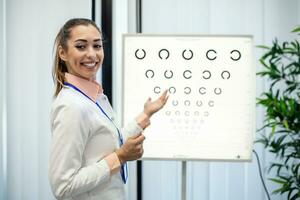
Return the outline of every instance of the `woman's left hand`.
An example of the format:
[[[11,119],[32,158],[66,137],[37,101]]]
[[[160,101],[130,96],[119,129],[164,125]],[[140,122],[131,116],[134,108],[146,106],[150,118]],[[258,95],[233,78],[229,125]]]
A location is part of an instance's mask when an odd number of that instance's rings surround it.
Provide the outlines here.
[[[151,100],[150,96],[146,102],[145,101],[144,108],[144,113],[150,117],[155,113],[161,109],[162,108],[163,108],[167,101],[169,96],[167,96],[167,94],[168,90],[165,90],[161,96],[157,99],[155,101],[151,101]]]

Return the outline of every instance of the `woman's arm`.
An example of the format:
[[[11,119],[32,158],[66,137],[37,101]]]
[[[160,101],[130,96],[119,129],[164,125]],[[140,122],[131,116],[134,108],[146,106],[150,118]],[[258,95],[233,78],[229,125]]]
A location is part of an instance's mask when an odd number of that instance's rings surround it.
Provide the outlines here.
[[[167,96],[167,90],[163,92],[163,93],[159,98],[154,101],[151,100],[151,98],[148,98],[144,105],[144,109],[142,113],[141,113],[136,117],[134,121],[131,122],[121,129],[124,136],[126,138],[140,134],[144,129],[150,125],[150,119],[153,114],[157,112],[161,109],[163,108],[167,101],[169,96]]]

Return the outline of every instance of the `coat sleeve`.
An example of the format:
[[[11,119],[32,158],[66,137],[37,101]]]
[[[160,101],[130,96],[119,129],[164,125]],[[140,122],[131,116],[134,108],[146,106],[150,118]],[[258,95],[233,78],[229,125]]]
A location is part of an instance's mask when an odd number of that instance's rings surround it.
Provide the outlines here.
[[[125,142],[127,138],[138,134],[141,133],[142,133],[143,130],[141,126],[140,127],[136,120],[132,120],[132,121],[121,128],[121,131],[123,135]]]
[[[61,104],[53,108],[51,115],[52,140],[50,158],[49,175],[50,183],[53,193],[57,199],[63,199],[69,197],[73,197],[93,189],[100,184],[108,181],[110,176],[110,169],[105,159],[100,160],[100,161],[87,166],[82,167],[84,149],[89,135],[89,119],[87,115],[79,105],[73,105],[70,103],[64,103],[66,104]]]
[[[149,117],[142,112],[133,120],[128,124],[122,128],[123,133],[125,138],[136,135],[136,134],[141,133],[144,129],[150,125],[150,121]]]
[[[141,113],[134,119],[124,126],[120,126],[120,122],[115,119],[117,119],[116,115],[117,116],[116,112],[113,110],[111,105],[108,100],[106,101],[105,102],[105,106],[113,119],[114,122],[118,127],[122,127],[120,128],[121,134],[122,134],[125,141],[129,137],[134,136],[141,133],[146,127],[150,125],[150,121],[149,117],[144,114],[143,112]]]

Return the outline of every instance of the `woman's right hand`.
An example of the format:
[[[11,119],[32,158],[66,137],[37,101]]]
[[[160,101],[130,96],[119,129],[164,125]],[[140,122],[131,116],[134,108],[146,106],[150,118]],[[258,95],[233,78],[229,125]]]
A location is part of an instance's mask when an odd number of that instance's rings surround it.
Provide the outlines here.
[[[122,164],[128,161],[136,160],[142,157],[143,153],[143,141],[145,140],[145,136],[143,134],[139,134],[135,136],[133,136],[128,138],[124,144],[117,150],[116,149],[116,153],[121,163]]]
[[[164,107],[167,102],[167,101],[169,97],[167,94],[168,94],[168,90],[165,90],[159,98],[154,101],[151,100],[151,98],[148,98],[144,105],[144,112],[149,118],[155,113]]]

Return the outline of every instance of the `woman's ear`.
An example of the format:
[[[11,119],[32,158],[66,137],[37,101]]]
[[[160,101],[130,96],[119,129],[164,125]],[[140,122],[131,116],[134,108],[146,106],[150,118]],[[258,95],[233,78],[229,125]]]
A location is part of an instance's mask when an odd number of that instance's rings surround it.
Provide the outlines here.
[[[67,61],[67,57],[66,52],[62,47],[63,46],[59,46],[58,49],[58,53],[61,60],[66,61]]]

